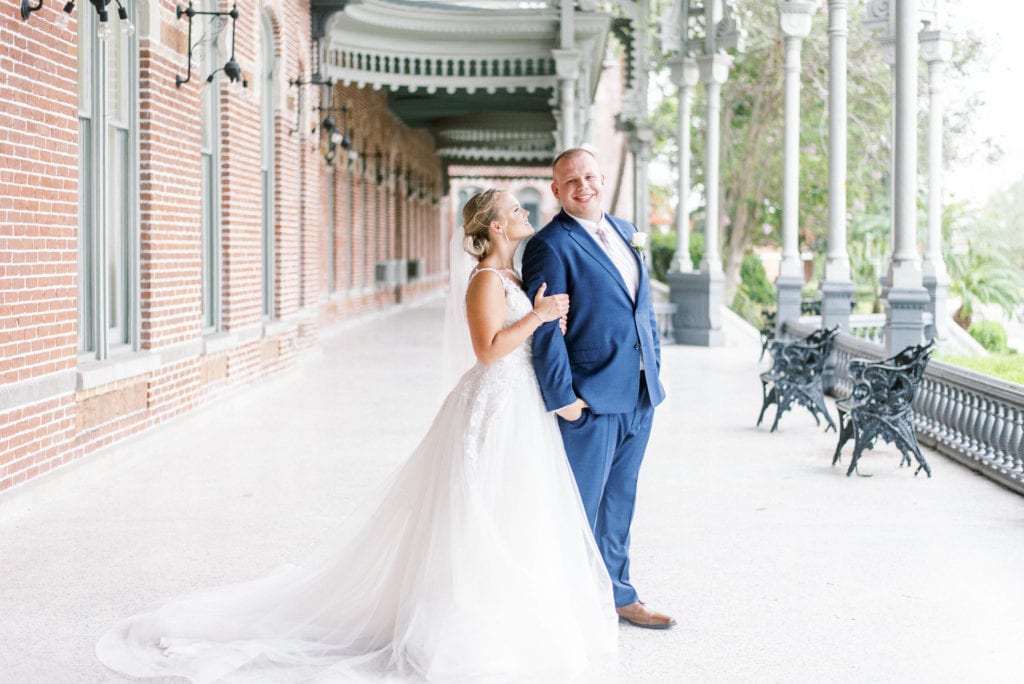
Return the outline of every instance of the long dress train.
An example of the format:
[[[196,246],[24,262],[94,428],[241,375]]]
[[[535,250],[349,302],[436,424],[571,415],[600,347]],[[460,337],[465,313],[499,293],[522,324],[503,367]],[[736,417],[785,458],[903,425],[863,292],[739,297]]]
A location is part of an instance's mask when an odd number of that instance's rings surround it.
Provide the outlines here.
[[[454,682],[568,682],[575,677],[590,681],[616,648],[617,622],[609,577],[592,538],[555,421],[543,404],[531,362],[530,340],[490,367],[478,364],[466,373],[448,396],[419,446],[396,474],[363,528],[313,567],[293,568],[255,581],[189,594],[121,622],[102,636],[96,654],[108,667],[133,676],[181,676],[196,681],[355,681],[364,677]],[[532,304],[516,283],[502,276],[506,294],[506,326],[528,314]]]

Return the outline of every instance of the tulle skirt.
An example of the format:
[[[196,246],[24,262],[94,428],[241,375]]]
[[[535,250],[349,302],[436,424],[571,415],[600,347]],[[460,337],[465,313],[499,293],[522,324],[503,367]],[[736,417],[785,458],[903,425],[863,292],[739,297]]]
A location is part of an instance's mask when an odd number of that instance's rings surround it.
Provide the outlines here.
[[[375,502],[369,503],[367,523],[316,561],[250,582],[189,594],[120,623],[100,638],[97,656],[110,668],[138,677],[182,676],[195,681],[335,681],[556,682],[596,680],[616,649],[617,623],[610,581],[589,529],[554,419],[544,408],[528,359],[512,356],[492,366],[471,368],[447,398],[424,439]]]

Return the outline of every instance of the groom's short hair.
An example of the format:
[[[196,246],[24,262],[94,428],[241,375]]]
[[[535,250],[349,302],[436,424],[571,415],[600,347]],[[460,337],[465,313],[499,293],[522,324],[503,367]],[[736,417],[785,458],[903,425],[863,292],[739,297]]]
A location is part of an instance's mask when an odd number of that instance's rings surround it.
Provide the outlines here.
[[[552,164],[552,174],[559,163],[564,159],[574,158],[583,155],[587,155],[593,158],[596,163],[597,161],[596,156],[590,151],[584,148],[570,148],[560,153],[554,160]]]

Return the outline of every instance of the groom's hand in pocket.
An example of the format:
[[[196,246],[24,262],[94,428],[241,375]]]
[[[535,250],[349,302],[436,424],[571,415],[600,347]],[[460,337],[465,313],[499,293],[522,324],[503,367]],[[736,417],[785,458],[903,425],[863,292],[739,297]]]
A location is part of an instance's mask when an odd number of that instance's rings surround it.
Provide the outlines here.
[[[581,418],[583,410],[589,406],[582,398],[577,398],[577,400],[571,404],[556,410],[555,414],[567,421],[574,422]]]

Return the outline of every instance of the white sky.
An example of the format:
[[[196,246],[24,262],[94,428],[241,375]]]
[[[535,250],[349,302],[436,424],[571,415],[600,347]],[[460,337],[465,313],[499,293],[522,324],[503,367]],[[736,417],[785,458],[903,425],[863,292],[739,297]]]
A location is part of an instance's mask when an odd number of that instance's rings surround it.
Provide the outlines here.
[[[946,172],[945,183],[947,193],[959,199],[982,201],[993,192],[1002,189],[1024,176],[1024,37],[1024,3],[1019,0],[963,0],[959,3],[950,3],[947,25],[969,27],[980,36],[986,57],[991,57],[990,66],[975,69],[975,75],[962,91],[946,90],[950,106],[972,94],[978,95],[984,103],[977,112],[975,121],[976,139],[980,141],[990,137],[1004,149],[1004,157],[994,165],[985,161],[984,154],[979,153],[973,163]]]

